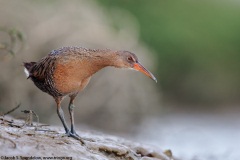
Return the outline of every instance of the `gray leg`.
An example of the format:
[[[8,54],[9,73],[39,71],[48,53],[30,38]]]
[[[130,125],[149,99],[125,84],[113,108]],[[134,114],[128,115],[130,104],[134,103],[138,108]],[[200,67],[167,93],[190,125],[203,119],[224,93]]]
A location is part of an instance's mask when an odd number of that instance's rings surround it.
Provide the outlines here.
[[[56,99],[57,107],[57,112],[60,119],[65,129],[66,133],[69,137],[74,137],[72,138],[79,140],[82,144],[86,144],[85,143],[76,133],[74,129],[73,113],[73,110],[71,109],[71,113],[69,109],[71,121],[71,130],[70,132],[68,128],[65,120],[63,111],[60,105],[62,98],[56,98],[55,101]],[[75,97],[72,99],[71,97],[70,104],[71,104],[74,104],[72,103],[73,101],[73,100]],[[70,105],[69,106],[69,108],[71,108],[73,107],[70,107]]]
[[[71,133],[77,136],[78,136],[75,130],[74,121],[74,107],[75,107],[73,103],[74,99],[75,99],[76,95],[74,95],[70,97],[69,109],[68,107],[70,116],[71,124]]]
[[[67,135],[69,131],[69,130],[66,123],[64,116],[64,113],[61,107],[60,106],[57,110],[58,115],[63,125],[66,132]]]
[[[64,113],[60,105],[62,98],[56,98],[55,101],[56,99],[57,107],[57,113],[63,125],[66,132],[67,135],[69,133],[69,129],[68,128],[64,117]]]

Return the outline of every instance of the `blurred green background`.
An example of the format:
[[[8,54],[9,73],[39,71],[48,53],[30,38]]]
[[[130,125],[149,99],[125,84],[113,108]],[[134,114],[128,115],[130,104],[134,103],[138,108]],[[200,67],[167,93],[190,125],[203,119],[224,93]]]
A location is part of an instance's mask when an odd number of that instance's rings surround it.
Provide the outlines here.
[[[239,18],[240,14],[240,7],[238,2],[233,0],[229,1],[218,1],[214,0],[206,1],[192,1],[188,0],[180,1],[174,1],[152,0],[148,1],[142,0],[137,1],[121,0],[114,1],[110,0],[99,0],[97,1],[89,1],[94,7],[89,9],[90,13],[96,6],[106,18],[100,23],[107,23],[113,32],[121,34],[121,30],[128,27],[129,35],[124,37],[127,44],[129,39],[133,35],[139,45],[149,49],[150,51],[145,53],[147,59],[151,59],[149,62],[152,70],[158,79],[157,89],[161,94],[161,105],[172,106],[181,105],[184,109],[195,110],[192,106],[201,106],[197,110],[204,111],[209,111],[224,110],[226,105],[231,108],[239,105],[240,87],[240,74],[239,70],[240,50],[240,22]],[[52,14],[57,15],[59,6],[65,2],[49,1],[35,1],[28,4],[29,8],[42,9],[42,12],[52,12],[48,9],[53,9]],[[77,44],[84,45],[95,48],[100,46],[111,48],[135,50],[131,47],[124,47],[124,44],[111,45],[107,40],[104,45],[100,45],[92,39],[92,42],[83,43],[84,37],[80,39]],[[12,19],[8,19],[8,24],[4,24],[4,20],[1,26],[10,29],[15,28],[20,30],[27,36],[25,29],[21,24],[21,18],[16,20]],[[81,11],[75,13],[63,9],[62,13],[76,16],[69,23],[68,29],[81,30],[81,27],[77,28],[75,24],[78,17],[81,22]],[[46,53],[42,53],[38,58],[40,58],[53,49],[54,45],[45,45],[44,49]],[[63,35],[56,43],[55,48],[66,44],[57,42],[62,38],[69,33],[60,33]],[[3,45],[7,36],[1,32]],[[81,5],[84,1],[77,2],[75,1],[71,4]],[[50,43],[55,44],[46,35],[45,41],[51,41]],[[103,34],[101,29],[93,34]],[[38,16],[42,16],[36,14],[34,22],[37,22]],[[6,15],[2,14],[2,19],[7,19]],[[29,39],[26,39],[26,44],[29,45]],[[28,15],[28,17],[20,17],[24,19],[32,17]],[[17,11],[11,11],[12,16]],[[24,22],[22,23],[31,23],[34,21]],[[22,1],[23,5],[28,1]],[[40,10],[38,14],[42,14]],[[49,31],[45,30],[46,34]],[[67,22],[67,20],[62,21]]]
[[[214,107],[217,105],[230,104],[234,105],[239,104],[240,88],[240,74],[239,70],[240,66],[240,22],[239,18],[240,14],[240,5],[238,1],[205,0],[201,1],[175,1],[153,0],[147,1],[143,0],[135,1],[123,0],[119,1],[105,0],[99,0],[109,12],[113,21],[113,25],[119,21],[119,17],[114,17],[114,14],[110,14],[116,9],[123,9],[131,13],[139,23],[140,39],[144,41],[149,47],[154,50],[155,64],[155,71],[159,80],[158,87],[163,91],[163,95],[168,101],[173,99],[178,103],[203,104],[203,106],[210,106]]]

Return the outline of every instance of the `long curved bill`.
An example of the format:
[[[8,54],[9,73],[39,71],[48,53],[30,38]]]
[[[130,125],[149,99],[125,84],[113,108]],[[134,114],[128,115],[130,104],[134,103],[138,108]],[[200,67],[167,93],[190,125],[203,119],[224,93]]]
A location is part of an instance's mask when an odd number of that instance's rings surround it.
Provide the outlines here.
[[[141,72],[144,73],[144,74],[152,79],[157,83],[157,80],[153,74],[149,71],[142,65],[138,62],[136,63],[135,63],[133,68],[136,70]]]

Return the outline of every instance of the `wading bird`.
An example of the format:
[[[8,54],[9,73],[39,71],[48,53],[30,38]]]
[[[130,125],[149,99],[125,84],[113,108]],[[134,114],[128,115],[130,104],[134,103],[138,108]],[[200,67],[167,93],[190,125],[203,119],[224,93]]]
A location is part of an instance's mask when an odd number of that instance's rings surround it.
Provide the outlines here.
[[[108,49],[99,50],[92,49],[88,49],[80,47],[65,47],[55,50],[54,50],[37,62],[24,62],[25,71],[27,78],[32,80],[37,87],[44,92],[48,93],[50,95],[55,99],[57,106],[57,113],[63,125],[67,135],[80,140],[80,138],[77,134],[74,127],[74,100],[78,93],[84,89],[89,82],[92,75],[101,69],[105,67],[112,66],[118,68],[123,68],[134,69],[143,73],[157,82],[157,81],[153,74],[141,65],[136,55],[128,51],[115,51]],[[71,124],[71,129],[68,128],[66,122],[64,118],[64,114],[60,104],[65,96],[69,96],[70,100],[68,108],[69,109]]]

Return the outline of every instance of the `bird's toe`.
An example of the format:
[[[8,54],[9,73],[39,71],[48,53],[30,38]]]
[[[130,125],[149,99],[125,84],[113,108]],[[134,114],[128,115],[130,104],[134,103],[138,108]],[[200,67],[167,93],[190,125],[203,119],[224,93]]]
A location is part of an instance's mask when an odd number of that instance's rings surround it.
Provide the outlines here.
[[[71,137],[77,140],[78,140],[83,144],[85,144],[84,140],[77,134],[75,133],[69,132],[67,133],[66,133],[68,137]]]

